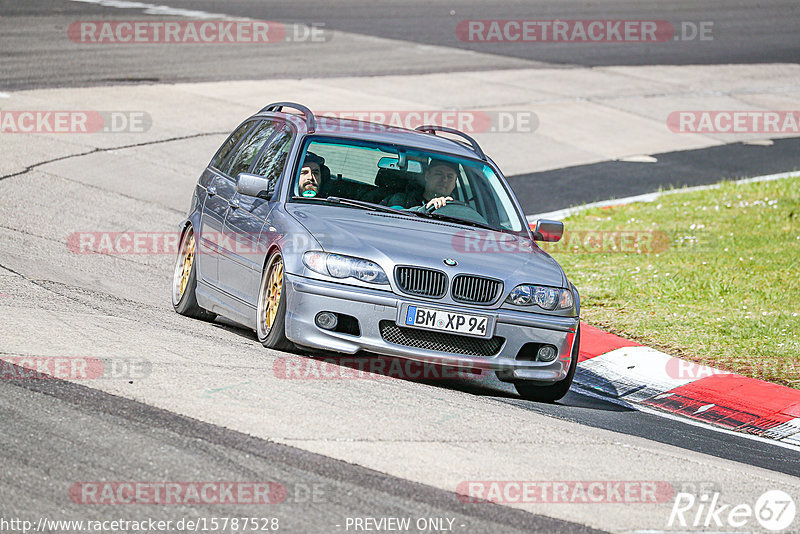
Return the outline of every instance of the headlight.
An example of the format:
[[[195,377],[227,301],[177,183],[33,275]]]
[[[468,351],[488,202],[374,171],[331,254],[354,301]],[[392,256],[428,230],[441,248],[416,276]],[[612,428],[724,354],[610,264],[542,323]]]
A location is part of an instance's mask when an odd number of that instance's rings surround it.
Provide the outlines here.
[[[322,252],[312,251],[304,254],[303,263],[312,271],[338,279],[353,278],[365,282],[382,285],[388,284],[388,279],[382,268],[374,262],[365,259]]]
[[[573,299],[572,292],[568,289],[555,288],[523,284],[514,288],[507,297],[506,302],[512,304],[520,306],[527,306],[536,305],[543,309],[550,311],[557,309],[569,309],[573,307]]]

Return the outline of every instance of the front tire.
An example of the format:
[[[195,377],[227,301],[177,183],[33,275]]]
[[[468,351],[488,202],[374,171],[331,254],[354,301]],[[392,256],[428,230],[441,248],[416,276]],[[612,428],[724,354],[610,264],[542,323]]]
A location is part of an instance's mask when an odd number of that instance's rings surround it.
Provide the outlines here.
[[[256,322],[258,339],[264,347],[277,350],[289,350],[294,347],[293,343],[286,338],[285,333],[286,298],[284,292],[284,266],[281,254],[277,252],[268,258],[267,267],[263,270],[259,293]]]
[[[578,326],[575,340],[573,346],[570,365],[566,378],[554,384],[546,386],[540,386],[530,382],[524,381],[517,381],[513,383],[520,396],[527,400],[542,402],[554,402],[564,397],[570,389],[576,371],[579,354],[580,336],[580,326]]]
[[[190,225],[182,237],[179,248],[174,271],[172,289],[172,303],[176,312],[182,315],[203,320],[213,321],[217,315],[200,307],[196,299],[196,288],[197,284],[196,277],[197,270],[196,263],[196,255],[197,247],[193,229]]]

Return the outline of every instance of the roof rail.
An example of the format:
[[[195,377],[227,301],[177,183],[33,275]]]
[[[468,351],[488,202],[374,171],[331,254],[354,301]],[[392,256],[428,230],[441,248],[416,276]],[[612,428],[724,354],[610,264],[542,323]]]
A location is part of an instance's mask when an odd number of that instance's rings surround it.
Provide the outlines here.
[[[268,105],[259,112],[281,112],[283,107],[289,107],[297,110],[303,113],[307,127],[308,133],[314,133],[316,129],[316,119],[312,111],[303,105],[291,102],[277,102]]]
[[[485,161],[487,158],[476,140],[460,131],[446,127],[434,125],[422,125],[415,128],[415,130],[435,135],[437,131],[448,133],[460,136],[468,141],[474,151],[480,159]],[[454,140],[450,140],[455,142]]]

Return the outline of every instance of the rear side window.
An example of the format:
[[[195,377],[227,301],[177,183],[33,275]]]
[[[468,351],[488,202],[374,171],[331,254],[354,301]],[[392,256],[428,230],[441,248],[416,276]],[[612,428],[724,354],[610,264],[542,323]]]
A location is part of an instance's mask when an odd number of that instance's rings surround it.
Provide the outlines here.
[[[288,125],[284,125],[278,133],[273,138],[269,144],[263,151],[259,160],[253,170],[253,173],[264,177],[268,179],[270,183],[274,185],[283,172],[294,137],[291,129]]]
[[[275,122],[266,120],[261,122],[255,127],[246,140],[239,144],[232,155],[224,166],[222,172],[235,179],[240,173],[247,172],[264,144],[275,131]]]
[[[211,162],[210,166],[220,170],[228,156],[239,142],[255,123],[255,121],[247,121],[231,134],[228,139],[224,142]]]

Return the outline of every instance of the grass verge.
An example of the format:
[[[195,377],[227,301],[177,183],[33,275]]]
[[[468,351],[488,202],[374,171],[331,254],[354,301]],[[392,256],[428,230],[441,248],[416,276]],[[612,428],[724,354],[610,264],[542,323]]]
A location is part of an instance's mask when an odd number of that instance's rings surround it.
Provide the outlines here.
[[[743,184],[721,182],[718,189],[699,191],[672,191],[653,202],[587,210],[566,219],[564,240],[544,247],[559,261],[582,295],[582,317],[586,322],[692,361],[800,389],[800,176],[776,181]]]

